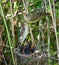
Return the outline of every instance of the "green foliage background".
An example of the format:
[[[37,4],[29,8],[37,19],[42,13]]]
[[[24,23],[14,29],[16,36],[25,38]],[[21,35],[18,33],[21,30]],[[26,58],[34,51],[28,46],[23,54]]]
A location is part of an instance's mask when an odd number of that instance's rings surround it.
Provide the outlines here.
[[[24,11],[24,8],[22,0],[10,0],[14,2],[9,3],[11,2],[8,0],[0,0],[0,25],[4,26],[4,32],[2,34],[2,39],[5,45],[9,47],[4,47],[3,51],[2,51],[4,54],[7,65],[11,64],[12,65],[14,64],[15,65],[14,54],[13,52],[14,48],[20,47],[20,43],[18,43],[19,41],[18,42],[20,35],[20,28],[22,27],[19,27],[19,21],[23,26],[24,24],[24,19],[23,14],[17,14],[20,13],[23,9]],[[48,19],[47,21],[46,18],[46,16],[45,16],[37,21],[38,22],[32,23],[30,25],[33,29],[32,33],[33,31],[33,37],[34,35],[35,42],[38,48],[42,50],[42,52],[45,52],[45,50],[48,54],[48,46],[49,46],[49,52],[51,56],[49,57],[52,57],[48,59],[47,63],[48,63],[48,65],[50,65],[50,64],[53,65],[57,65],[58,61],[57,60],[57,47],[56,38],[53,25],[52,20],[51,14],[50,16],[48,16],[47,15]],[[43,7],[44,6],[43,2],[44,4],[44,0],[29,0],[29,8],[28,6],[29,13],[31,13],[33,9],[35,11],[37,9],[39,9]],[[58,4],[59,6],[59,1],[57,0],[55,0],[55,4],[54,8],[55,6],[56,18],[57,32],[56,32],[59,40],[59,8]],[[11,15],[13,15],[14,32],[15,36],[13,39],[12,30],[12,26],[10,21]],[[50,10],[50,6],[48,0],[46,0],[46,8],[49,13],[51,13]],[[10,6],[12,3],[12,14],[11,13]],[[48,42],[48,38],[50,35],[50,43],[49,43]],[[3,60],[1,64],[1,65],[5,65]],[[51,1],[51,6],[53,2],[53,0],[49,0]],[[40,40],[37,38],[40,34]],[[27,37],[29,38],[30,37],[30,33]],[[49,25],[49,28],[46,26]],[[16,14],[15,16],[15,12],[17,12]],[[52,62],[48,62],[50,60]],[[45,44],[44,45],[44,46],[41,45]],[[49,31],[49,36],[48,34]],[[50,46],[48,45],[49,44],[50,44]],[[52,8],[53,10],[53,7]]]

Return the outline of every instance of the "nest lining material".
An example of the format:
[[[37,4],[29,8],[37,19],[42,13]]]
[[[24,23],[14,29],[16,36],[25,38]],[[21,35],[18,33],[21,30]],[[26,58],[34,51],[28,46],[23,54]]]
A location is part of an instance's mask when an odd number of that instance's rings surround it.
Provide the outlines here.
[[[42,52],[40,51],[42,50],[35,50],[34,53],[30,54],[29,55],[20,53],[20,49],[16,49],[18,48],[14,49],[14,52],[17,56],[22,57],[29,58],[33,57],[31,58],[35,57],[36,59],[40,59],[44,56]],[[35,60],[35,59],[34,58],[34,60]]]

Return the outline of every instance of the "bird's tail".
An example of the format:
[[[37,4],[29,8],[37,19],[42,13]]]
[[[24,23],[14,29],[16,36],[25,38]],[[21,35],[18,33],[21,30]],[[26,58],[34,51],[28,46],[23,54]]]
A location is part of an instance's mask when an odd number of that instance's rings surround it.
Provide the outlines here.
[[[40,12],[38,13],[32,14],[31,19],[30,17],[30,21],[34,21],[38,19],[40,19],[45,16],[50,16],[50,13],[41,12],[40,14]]]
[[[51,15],[51,13],[42,13],[42,16],[47,16]]]

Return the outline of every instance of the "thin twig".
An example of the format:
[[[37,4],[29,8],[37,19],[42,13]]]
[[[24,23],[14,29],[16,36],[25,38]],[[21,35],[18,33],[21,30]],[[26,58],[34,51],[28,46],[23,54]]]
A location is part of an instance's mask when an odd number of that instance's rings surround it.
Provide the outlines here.
[[[6,59],[5,58],[3,52],[2,53],[5,65],[7,65]]]
[[[46,15],[46,21],[48,21],[47,25],[48,31],[47,31],[48,43],[48,64],[51,65],[51,60],[49,60],[50,54],[50,28],[49,30],[50,25],[48,17]],[[46,0],[44,0],[45,8],[46,10],[45,11],[47,12],[47,8],[46,3],[47,5]]]

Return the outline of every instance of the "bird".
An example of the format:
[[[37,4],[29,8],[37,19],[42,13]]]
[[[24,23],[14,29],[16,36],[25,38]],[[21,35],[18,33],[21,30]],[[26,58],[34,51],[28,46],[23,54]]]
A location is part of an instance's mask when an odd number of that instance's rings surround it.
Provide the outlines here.
[[[31,40],[28,42],[30,53],[33,53],[34,52],[36,48],[34,43],[31,42]]]
[[[24,45],[23,43],[20,47],[20,53],[22,53],[23,55],[24,51]]]
[[[29,13],[24,13],[25,17],[24,15],[24,18],[27,23],[33,23],[37,21],[43,17],[45,16],[49,16],[51,14],[47,12],[47,14],[44,9],[45,8],[40,8],[42,9],[37,9]]]
[[[32,53],[34,52],[36,48],[34,44],[35,43],[32,43],[31,48],[32,49],[30,49]]]
[[[24,49],[24,53],[26,54],[30,54],[30,49],[28,44],[27,44]]]
[[[20,47],[20,53],[28,55],[34,52],[36,48],[34,44],[34,43],[31,42],[31,40],[26,43],[23,43]]]
[[[30,51],[32,43],[33,42],[29,41],[28,42],[24,50],[24,53],[28,55],[29,54],[31,53],[31,49]]]
[[[30,49],[31,53],[33,53],[35,51],[36,47],[34,47]]]
[[[30,49],[32,44],[31,40],[28,42],[29,47]]]

